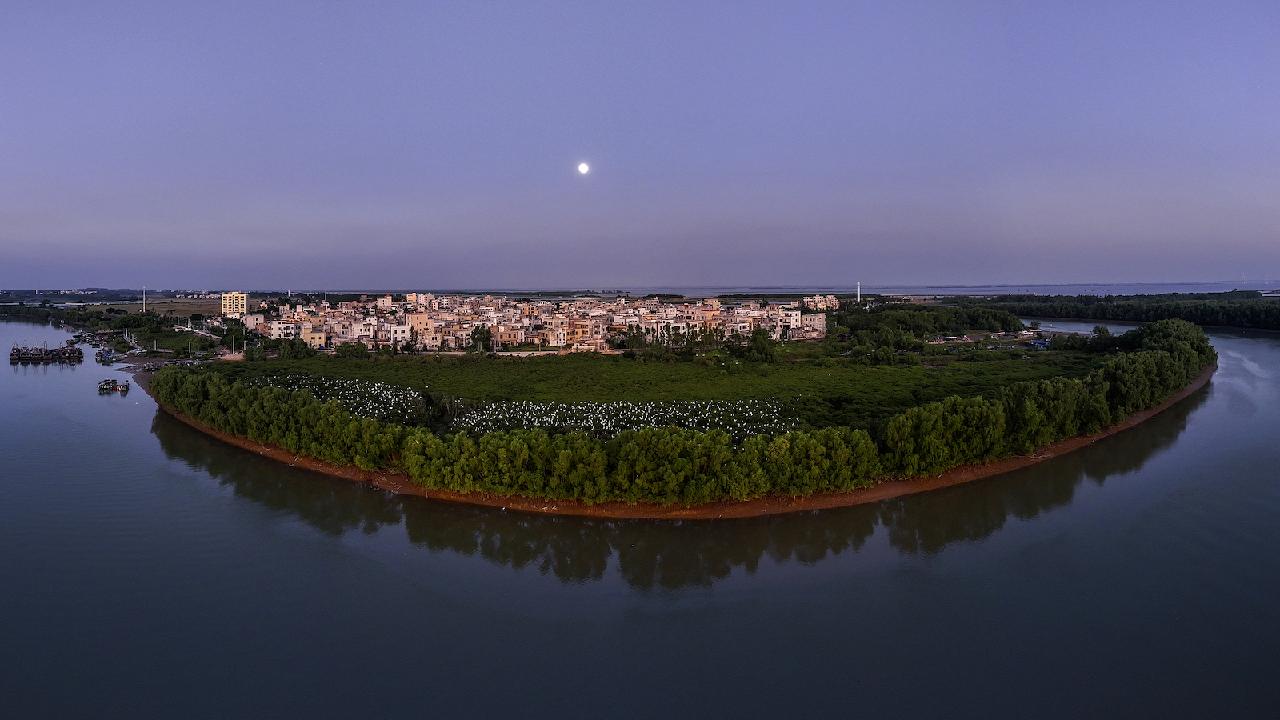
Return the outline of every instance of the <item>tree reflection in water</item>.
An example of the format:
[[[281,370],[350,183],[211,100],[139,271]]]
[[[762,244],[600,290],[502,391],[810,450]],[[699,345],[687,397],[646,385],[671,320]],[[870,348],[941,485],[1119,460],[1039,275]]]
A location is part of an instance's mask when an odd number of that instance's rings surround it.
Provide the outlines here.
[[[158,412],[151,427],[166,455],[208,473],[240,497],[295,516],[328,535],[340,535],[355,529],[368,534],[402,523],[412,544],[432,550],[474,556],[512,568],[534,568],[568,583],[601,580],[613,563],[625,581],[637,589],[669,589],[710,585],[731,575],[736,568],[754,574],[762,559],[810,564],[863,546],[879,525],[885,527],[890,545],[904,553],[935,553],[956,542],[982,540],[1003,527],[1009,516],[1028,520],[1047,510],[1068,505],[1085,477],[1099,484],[1112,477],[1135,471],[1180,435],[1190,414],[1207,399],[1207,389],[1133,430],[1095,446],[1040,465],[963,486],[844,509],[732,521],[618,521],[527,515],[401,497],[373,488],[293,468],[226,445]]]
[[[1204,389],[1135,429],[1106,439],[1101,445],[1088,447],[1044,463],[973,483],[932,492],[898,498],[881,503],[879,521],[887,530],[891,545],[900,551],[912,553],[935,553],[956,542],[982,540],[1002,528],[1008,518],[1030,519],[1047,510],[1069,505],[1081,481],[1087,478],[1099,485],[1111,478],[1135,472],[1160,451],[1172,445],[1185,428],[1188,416],[1206,401],[1210,390]]]
[[[158,410],[152,422],[152,430],[167,456],[209,474],[239,496],[278,511],[290,513],[324,533],[336,536],[355,529],[370,535],[382,526],[399,524],[402,519],[401,504],[395,495],[331,478],[319,483],[317,474],[289,467],[228,445],[196,431]]]

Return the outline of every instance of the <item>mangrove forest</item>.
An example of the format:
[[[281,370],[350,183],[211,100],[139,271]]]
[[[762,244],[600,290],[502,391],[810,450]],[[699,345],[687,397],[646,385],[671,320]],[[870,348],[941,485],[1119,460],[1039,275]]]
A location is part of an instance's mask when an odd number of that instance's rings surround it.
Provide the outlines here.
[[[425,421],[411,413],[393,420],[359,413],[338,397],[322,397],[305,385],[282,387],[244,369],[254,363],[227,364],[223,367],[166,367],[154,375],[149,388],[160,404],[217,431],[336,465],[403,474],[425,489],[594,503],[614,502],[691,505],[774,496],[794,497],[855,490],[902,477],[937,474],[949,469],[1027,453],[1055,441],[1096,432],[1167,400],[1216,362],[1216,355],[1200,327],[1172,318],[1072,348],[1041,353],[1083,356],[1074,374],[973,386],[978,392],[960,392],[898,408],[891,414],[860,414],[855,422],[843,422],[839,411],[797,416],[790,425],[736,433],[732,427],[636,426],[595,433],[589,428],[525,427],[466,429]],[[860,319],[848,316],[840,341],[851,349],[875,342],[877,350],[894,346],[895,335],[880,328],[859,328]],[[991,329],[1004,329],[1002,316],[979,312],[957,323],[992,322]],[[630,362],[634,368],[647,366],[636,360],[585,357],[571,362]],[[340,359],[351,367],[379,367],[374,360]],[[817,376],[834,364],[826,357],[811,364]],[[927,384],[932,368],[912,368]],[[443,399],[423,393],[422,404],[438,404]],[[981,367],[983,363],[958,361],[951,365]],[[863,373],[877,368],[861,364]]]

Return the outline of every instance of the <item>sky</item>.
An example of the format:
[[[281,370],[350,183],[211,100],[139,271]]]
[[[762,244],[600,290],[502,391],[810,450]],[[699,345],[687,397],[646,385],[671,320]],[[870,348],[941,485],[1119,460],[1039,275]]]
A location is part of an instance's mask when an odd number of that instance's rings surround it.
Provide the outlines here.
[[[1008,2],[899,0],[879,2],[426,2],[242,1],[79,2],[0,0],[0,287],[377,288],[545,288],[752,285],[851,285],[1280,280],[1280,2]]]

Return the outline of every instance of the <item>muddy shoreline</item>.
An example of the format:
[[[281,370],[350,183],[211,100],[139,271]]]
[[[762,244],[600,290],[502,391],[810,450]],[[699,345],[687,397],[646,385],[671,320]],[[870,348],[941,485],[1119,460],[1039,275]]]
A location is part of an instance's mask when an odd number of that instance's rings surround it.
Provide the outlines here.
[[[720,502],[694,506],[676,506],[615,502],[588,505],[573,501],[553,501],[516,496],[502,496],[483,493],[461,493],[423,488],[402,474],[366,471],[352,467],[335,465],[295,454],[282,449],[224,433],[157,402],[160,409],[182,422],[221,441],[289,465],[352,481],[369,484],[393,493],[423,497],[434,500],[467,504],[536,514],[574,516],[607,519],[676,519],[703,520],[756,517],[854,506],[959,485],[1021,469],[1068,453],[1134,427],[1183,400],[1206,386],[1217,368],[1213,365],[1207,368],[1185,388],[1156,407],[1135,414],[1123,421],[1095,434],[1067,439],[1047,446],[1030,455],[1007,458],[979,465],[961,466],[938,475],[886,481],[874,487],[839,493],[828,493],[797,498],[768,497],[736,502]],[[147,381],[149,373],[135,372],[135,380],[150,395]]]

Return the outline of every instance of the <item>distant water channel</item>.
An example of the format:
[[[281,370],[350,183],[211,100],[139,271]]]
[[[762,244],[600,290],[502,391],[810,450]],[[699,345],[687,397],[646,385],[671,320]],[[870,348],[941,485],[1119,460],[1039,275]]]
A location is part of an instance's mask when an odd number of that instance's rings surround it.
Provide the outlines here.
[[[1137,429],[1039,466],[974,484],[850,509],[748,521],[665,523],[546,518],[430,503],[295,470],[211,440],[162,414],[143,392],[99,397],[96,382],[117,372],[94,365],[5,368],[0,379],[0,696],[6,717],[433,717],[506,713],[519,717],[722,716],[1043,717],[1272,717],[1280,698],[1274,671],[1280,628],[1280,336],[1214,331],[1222,366],[1209,387]],[[60,343],[63,330],[0,322],[0,345]]]

